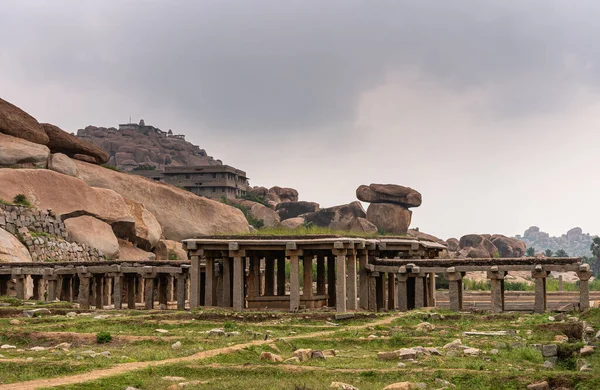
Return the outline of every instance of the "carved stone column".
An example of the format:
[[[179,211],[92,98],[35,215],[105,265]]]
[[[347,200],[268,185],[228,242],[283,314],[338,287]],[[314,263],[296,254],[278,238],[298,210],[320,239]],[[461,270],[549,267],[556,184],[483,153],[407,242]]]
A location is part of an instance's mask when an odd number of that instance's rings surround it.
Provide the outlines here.
[[[547,277],[549,273],[548,271],[544,271],[541,265],[536,265],[534,271],[532,271],[532,277],[535,283],[535,292],[534,313],[545,313],[547,305],[546,282]]]
[[[450,309],[454,311],[463,311],[463,296],[462,279],[464,275],[462,272],[456,272],[455,267],[449,267],[446,271],[445,276],[449,283],[449,289]]]
[[[495,313],[499,313],[505,311],[504,288],[504,280],[506,273],[505,271],[499,271],[497,266],[493,266],[491,270],[487,272],[487,276],[490,280],[491,290],[491,311]]]
[[[286,244],[286,250],[285,255],[290,263],[290,311],[297,311],[300,306],[300,297],[299,274],[299,257],[303,255],[302,251],[297,249],[296,243],[292,242]],[[279,279],[278,281],[278,290],[279,288]]]
[[[587,264],[581,264],[577,273],[580,280],[580,310],[582,311],[586,310],[590,308],[589,297],[589,279],[593,276],[593,272],[590,270],[590,266]]]

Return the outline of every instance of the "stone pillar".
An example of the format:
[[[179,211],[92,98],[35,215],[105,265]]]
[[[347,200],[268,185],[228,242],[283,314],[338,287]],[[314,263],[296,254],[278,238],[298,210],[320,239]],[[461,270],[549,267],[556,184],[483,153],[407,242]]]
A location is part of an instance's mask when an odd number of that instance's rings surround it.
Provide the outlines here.
[[[265,280],[264,289],[264,296],[275,296],[275,259],[268,255],[265,259],[265,267],[264,276]]]
[[[259,256],[253,255],[249,259],[249,271],[247,280],[248,288],[248,298],[256,298],[260,296],[260,260]]]
[[[98,309],[103,309],[103,305],[104,285],[104,275],[95,275],[94,278],[94,297],[95,307]]]
[[[388,310],[392,310],[396,309],[397,305],[396,300],[397,296],[396,291],[396,285],[395,274],[393,273],[389,273],[387,274],[388,282]]]
[[[78,274],[79,280],[79,292],[78,297],[80,309],[89,309],[90,305],[90,284],[92,275],[87,273],[85,274],[81,273]]]
[[[313,256],[303,256],[303,298],[313,298],[313,270],[312,266]]]
[[[215,286],[214,260],[211,256],[206,258],[205,273],[205,306],[216,306],[216,295],[213,293]],[[179,300],[179,280],[178,278],[178,302]],[[190,301],[191,303],[191,296]]]
[[[563,291],[563,275],[561,275],[563,274],[559,275],[558,281],[559,285],[559,291]]]
[[[398,290],[397,294],[398,308],[401,311],[408,311],[408,304],[407,283],[408,275],[405,273],[397,274],[398,284]]]
[[[346,289],[347,289],[346,281],[347,273],[347,249],[334,249],[332,252],[335,257],[336,269],[336,311],[342,313],[347,311],[347,304],[346,299],[347,293]]]
[[[137,284],[136,287],[137,302],[140,303],[144,303],[145,301],[145,292],[144,279],[140,274],[136,279]]]
[[[175,279],[174,275],[168,273],[167,278],[167,302],[171,302],[175,301],[175,290],[174,292],[175,286],[174,288]],[[200,289],[200,295],[202,295],[203,291],[202,287],[201,285]],[[200,298],[200,306],[202,306],[201,304],[202,300]],[[202,282],[200,284],[202,285]],[[201,275],[202,277],[202,272]]]
[[[186,275],[182,273],[176,275],[176,290],[177,310],[185,310],[185,306],[186,284]],[[206,280],[208,281],[208,277]],[[212,301],[211,303],[212,306]],[[212,300],[212,296],[211,299]]]
[[[372,272],[368,278],[369,287],[368,294],[368,310],[377,312],[377,281],[379,277],[379,272]]]
[[[291,248],[286,251],[286,256],[290,262],[290,311],[297,311],[300,306],[300,297],[299,274],[299,257],[302,253],[296,249],[295,242],[294,245],[287,245]],[[279,276],[278,278],[278,293],[279,291]],[[278,268],[279,270],[279,263]]]
[[[168,298],[167,294],[168,282],[168,275],[164,274],[159,274],[157,279],[158,287],[158,292],[159,310],[168,310]]]
[[[143,274],[144,288],[144,300],[146,309],[150,310],[154,308],[154,279],[156,275],[152,273],[145,273]]]
[[[222,303],[223,307],[232,307],[232,298],[231,294],[232,286],[231,281],[232,283],[232,260],[228,257],[223,257],[223,285],[222,290],[223,298]]]
[[[58,289],[58,276],[54,274],[54,270],[51,268],[45,268],[44,271],[44,275],[43,277],[47,284],[47,295],[46,300],[50,302],[55,301],[57,297]]]
[[[368,249],[359,249],[357,255],[358,253],[359,271],[358,269],[359,283],[359,293],[358,293],[360,305],[360,309],[365,310],[369,310],[369,278],[367,269],[368,259]]]
[[[543,270],[541,265],[536,265],[535,269],[532,273],[532,277],[535,283],[535,292],[534,313],[545,313],[547,304],[546,287],[546,279],[549,272]]]
[[[449,267],[445,275],[449,283],[449,289],[450,309],[454,311],[463,311],[463,299],[462,280],[463,274],[460,272],[456,272],[455,267]]]
[[[385,273],[376,273],[379,275],[376,279],[376,294],[377,310],[383,309],[387,306],[386,297],[387,299],[386,292]]]
[[[428,284],[428,307],[435,307],[436,305],[436,280],[435,273],[431,272],[433,273],[429,273]]]
[[[586,310],[590,308],[589,297],[589,280],[593,275],[588,264],[581,264],[577,273],[580,280],[580,298],[579,309],[582,311]]]
[[[123,274],[119,273],[112,274],[113,285],[112,298],[113,298],[114,310],[118,310],[122,309],[123,291]]]
[[[135,303],[136,305],[136,287],[137,283],[135,274],[130,274],[125,277],[127,281],[127,301],[128,309],[134,309],[136,308]]]
[[[491,311],[494,313],[499,313],[505,311],[504,292],[504,280],[506,273],[505,271],[498,271],[497,267],[493,266],[491,271],[487,271],[487,276],[490,280],[491,290]]]
[[[425,278],[426,277],[418,275],[420,276],[415,276],[415,308],[417,309],[425,307]]]
[[[284,257],[279,257],[277,260],[277,295],[280,296],[285,296],[286,294],[286,276],[285,272],[286,258]]]
[[[328,307],[336,307],[336,278],[335,261],[335,257],[331,254],[327,256],[327,281],[328,303]]]
[[[111,303],[112,285],[112,277],[107,275],[103,279],[104,284],[103,289],[103,306],[112,304]]]
[[[357,269],[357,259],[355,250],[349,248],[347,255],[347,269],[346,288],[347,310],[358,310],[357,284],[358,280]]]
[[[200,256],[191,256],[190,281],[190,308],[192,309],[196,308],[200,306],[200,272],[201,274]],[[207,268],[209,262],[207,258],[206,263]],[[212,265],[212,258],[211,263]]]
[[[317,254],[317,295],[321,295],[321,296],[326,294],[326,284],[325,257],[321,254]]]
[[[33,290],[32,299],[35,300],[43,300],[43,295],[44,291],[43,284],[43,279],[42,275],[32,275],[33,286]]]
[[[232,246],[230,243],[229,257],[233,259],[233,290],[232,305],[234,310],[241,311],[245,309],[245,257],[246,255],[244,250],[240,250],[238,246]]]

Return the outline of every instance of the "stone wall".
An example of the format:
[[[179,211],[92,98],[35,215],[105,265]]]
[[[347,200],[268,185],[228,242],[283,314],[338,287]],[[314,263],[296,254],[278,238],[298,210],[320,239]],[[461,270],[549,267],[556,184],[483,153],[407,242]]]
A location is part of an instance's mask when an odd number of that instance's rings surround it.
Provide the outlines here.
[[[69,261],[95,261],[104,260],[103,256],[99,251],[84,244],[79,244],[71,241],[64,223],[50,210],[39,210],[23,206],[0,204],[0,229],[4,229],[17,237],[28,249],[34,262]]]

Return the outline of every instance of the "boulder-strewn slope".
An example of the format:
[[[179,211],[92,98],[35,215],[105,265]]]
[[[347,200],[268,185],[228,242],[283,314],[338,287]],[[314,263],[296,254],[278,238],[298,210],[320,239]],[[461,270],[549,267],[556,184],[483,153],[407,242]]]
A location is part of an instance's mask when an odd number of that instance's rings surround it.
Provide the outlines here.
[[[571,229],[565,234],[558,237],[551,236],[547,233],[542,231],[536,226],[532,226],[525,231],[523,236],[517,235],[516,238],[523,241],[528,247],[534,247],[537,252],[542,252],[549,249],[555,252],[561,249],[566,251],[569,256],[591,256],[590,247],[594,236],[588,233],[584,233],[580,227],[576,227]]]

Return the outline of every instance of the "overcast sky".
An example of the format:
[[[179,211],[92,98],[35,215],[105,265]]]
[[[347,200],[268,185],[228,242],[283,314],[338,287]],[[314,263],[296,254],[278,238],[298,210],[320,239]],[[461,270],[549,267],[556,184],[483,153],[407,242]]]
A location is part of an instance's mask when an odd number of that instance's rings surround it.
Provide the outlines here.
[[[363,183],[393,183],[413,187],[423,194],[423,205],[413,210],[413,226],[442,238],[472,233],[522,234],[531,224],[558,236],[576,225],[593,234],[600,234],[600,44],[600,1],[480,1],[245,0],[185,1],[61,1],[5,0],[0,3],[0,96],[24,109],[40,121],[53,123],[71,132],[89,125],[111,127],[131,119],[184,134],[214,157],[248,172],[252,185],[287,186],[298,189],[301,198],[329,206],[355,201],[355,189]]]

